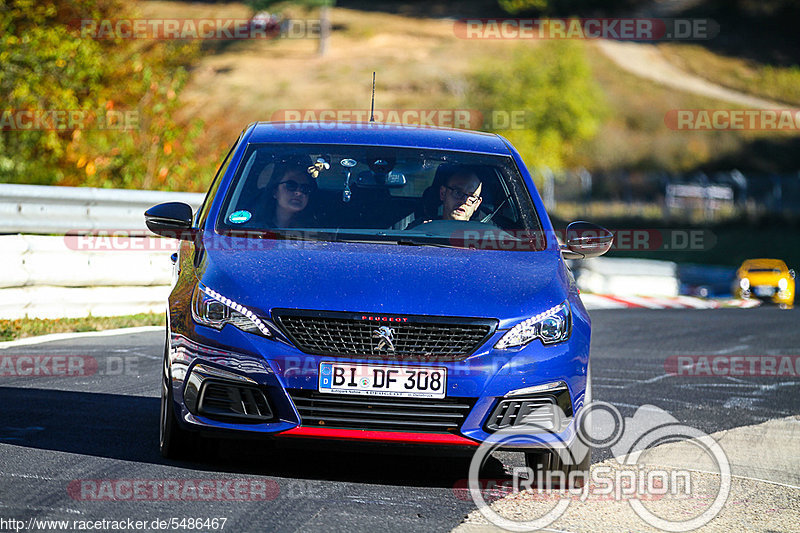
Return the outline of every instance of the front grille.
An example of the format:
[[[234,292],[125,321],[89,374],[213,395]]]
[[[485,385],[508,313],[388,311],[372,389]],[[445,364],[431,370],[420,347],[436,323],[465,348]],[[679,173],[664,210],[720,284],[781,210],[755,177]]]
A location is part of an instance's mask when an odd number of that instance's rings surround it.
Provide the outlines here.
[[[235,419],[243,421],[262,422],[273,418],[269,404],[263,392],[256,387],[233,384],[206,380],[201,391],[198,410],[199,414],[212,418]]]
[[[413,398],[394,398],[348,395],[335,395],[323,394],[313,391],[295,389],[288,391],[300,415],[302,425],[308,427],[321,427],[355,429],[408,431],[417,432],[456,433],[476,401],[472,398],[419,399]]]
[[[395,359],[403,360],[450,361],[460,360],[470,355],[490,337],[497,325],[497,320],[472,318],[415,316],[392,317],[353,313],[305,311],[295,310],[274,310],[273,314],[278,324],[291,341],[301,350],[307,353],[319,355]],[[378,331],[382,326],[392,329],[392,344],[382,343]]]

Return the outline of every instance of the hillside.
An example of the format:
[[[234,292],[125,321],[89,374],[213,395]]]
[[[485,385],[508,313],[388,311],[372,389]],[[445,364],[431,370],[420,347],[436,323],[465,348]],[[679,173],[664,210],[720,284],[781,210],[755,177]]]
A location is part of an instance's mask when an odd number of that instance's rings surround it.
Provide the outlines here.
[[[204,167],[210,170],[244,125],[281,116],[280,110],[327,109],[366,109],[369,104],[372,71],[377,71],[376,107],[384,109],[464,109],[469,96],[471,75],[485,63],[508,57],[516,47],[538,47],[537,41],[467,40],[455,36],[453,19],[403,16],[376,11],[336,8],[332,9],[333,31],[328,55],[318,58],[314,39],[249,40],[204,45],[205,52],[191,71],[190,82],[182,94],[183,117],[199,117],[206,125],[199,143],[207,147]],[[748,150],[759,141],[780,144],[793,135],[735,131],[672,131],[664,126],[664,116],[670,109],[731,108],[728,104],[668,89],[623,72],[596,50],[592,42],[581,42],[608,108],[598,135],[578,149],[570,163],[597,170],[620,168],[655,169],[685,171],[711,164],[727,155],[734,155],[739,162],[759,169],[758,153],[749,161]],[[193,4],[178,2],[148,2],[139,5],[147,16],[216,17],[246,17],[249,11],[241,4]],[[294,19],[310,19],[316,15],[296,10],[287,14]],[[782,164],[798,166],[794,154]]]

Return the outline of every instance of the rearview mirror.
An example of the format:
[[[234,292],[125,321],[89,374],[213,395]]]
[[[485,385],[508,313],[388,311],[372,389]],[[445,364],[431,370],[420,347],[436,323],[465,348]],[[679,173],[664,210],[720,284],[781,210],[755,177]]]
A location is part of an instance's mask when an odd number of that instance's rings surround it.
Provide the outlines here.
[[[610,248],[613,242],[613,234],[608,230],[598,225],[589,222],[581,221],[576,221],[571,223],[567,226],[565,244],[561,245],[562,256],[566,259],[583,259],[597,257],[606,253]]]
[[[369,170],[359,173],[356,183],[359,187],[368,188],[399,188],[403,187],[407,184],[407,180],[404,174],[396,171],[392,171],[384,174],[374,172]]]
[[[150,231],[162,236],[186,240],[191,240],[194,236],[194,232],[191,227],[193,214],[192,209],[189,205],[179,202],[169,202],[156,205],[152,207],[145,212],[145,221],[146,225]]]

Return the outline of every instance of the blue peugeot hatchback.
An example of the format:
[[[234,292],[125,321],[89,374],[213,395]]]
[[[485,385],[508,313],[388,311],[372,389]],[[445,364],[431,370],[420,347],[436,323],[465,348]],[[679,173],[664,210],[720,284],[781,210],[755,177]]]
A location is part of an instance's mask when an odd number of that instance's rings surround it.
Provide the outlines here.
[[[530,463],[556,469],[588,467],[588,456],[570,466],[554,457],[549,444],[574,445],[580,409],[587,401],[590,322],[565,259],[597,256],[610,249],[612,234],[587,222],[573,223],[557,237],[530,174],[516,150],[499,135],[457,130],[381,124],[255,123],[246,128],[226,156],[199,211],[179,203],[160,204],[146,211],[147,226],[156,233],[183,239],[174,260],[175,283],[169,297],[163,370],[160,451],[165,457],[180,458],[194,445],[196,435],[257,436],[287,442],[366,443],[470,452],[497,432],[510,428],[544,433],[528,442],[515,439],[514,449],[525,451]]]

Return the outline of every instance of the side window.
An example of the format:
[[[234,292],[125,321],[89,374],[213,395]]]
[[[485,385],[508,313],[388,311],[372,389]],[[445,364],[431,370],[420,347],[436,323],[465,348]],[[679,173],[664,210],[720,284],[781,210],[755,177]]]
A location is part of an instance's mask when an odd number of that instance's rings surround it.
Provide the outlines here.
[[[195,218],[195,226],[197,226],[206,219],[208,212],[210,208],[211,200],[215,195],[220,185],[221,177],[224,176],[230,163],[234,151],[242,137],[244,132],[242,132],[236,142],[232,145],[217,172],[210,188],[200,208],[199,208]]]

